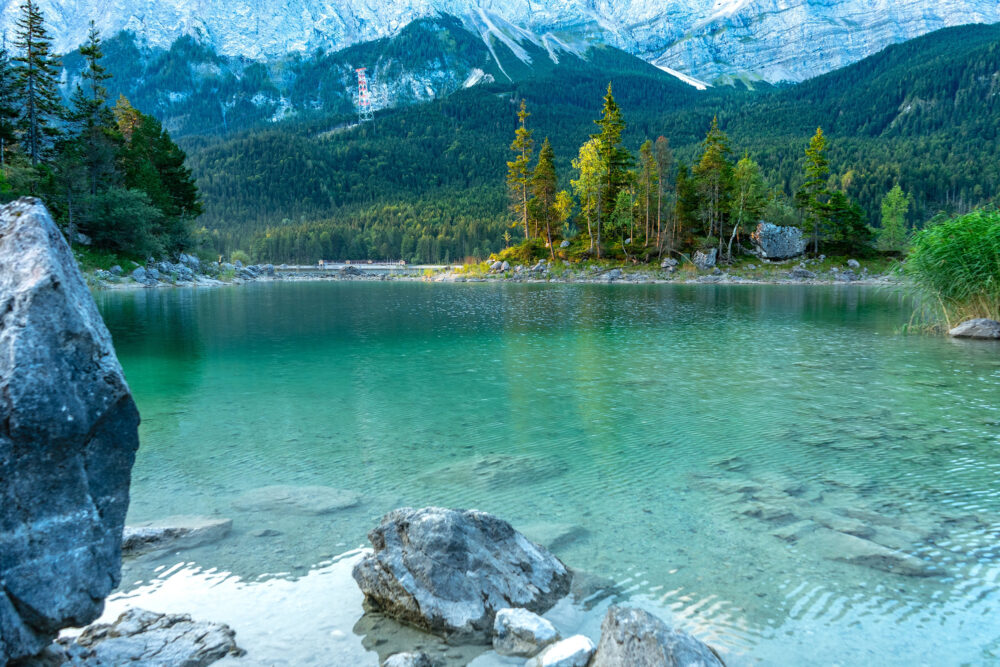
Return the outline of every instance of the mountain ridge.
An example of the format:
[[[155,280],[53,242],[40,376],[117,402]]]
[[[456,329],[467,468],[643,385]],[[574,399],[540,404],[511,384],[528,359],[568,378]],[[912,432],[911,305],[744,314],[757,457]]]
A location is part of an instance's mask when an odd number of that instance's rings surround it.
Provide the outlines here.
[[[701,80],[738,77],[771,81],[800,81],[856,61],[891,45],[941,28],[960,24],[1000,22],[1000,4],[992,0],[679,0],[622,0],[615,2],[532,0],[381,0],[363,4],[340,0],[245,0],[235,3],[207,0],[195,4],[181,0],[37,0],[51,27],[57,52],[70,52],[83,42],[89,19],[107,36],[126,29],[141,37],[145,45],[166,49],[181,36],[197,36],[221,56],[266,61],[296,53],[342,49],[355,44],[396,35],[412,21],[446,14],[458,17],[488,44],[492,38],[503,39],[495,24],[504,23],[537,35],[549,42],[576,46],[607,43],[655,64]],[[10,33],[19,10],[19,0],[0,0],[0,19]]]

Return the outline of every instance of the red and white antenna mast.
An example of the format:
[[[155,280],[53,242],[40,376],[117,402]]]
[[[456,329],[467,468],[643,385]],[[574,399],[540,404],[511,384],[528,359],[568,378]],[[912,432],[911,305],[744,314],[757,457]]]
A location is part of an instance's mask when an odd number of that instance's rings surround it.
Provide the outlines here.
[[[356,103],[358,112],[359,123],[362,123],[373,120],[373,109],[372,96],[368,86],[368,82],[366,74],[366,68],[356,68],[358,87]]]

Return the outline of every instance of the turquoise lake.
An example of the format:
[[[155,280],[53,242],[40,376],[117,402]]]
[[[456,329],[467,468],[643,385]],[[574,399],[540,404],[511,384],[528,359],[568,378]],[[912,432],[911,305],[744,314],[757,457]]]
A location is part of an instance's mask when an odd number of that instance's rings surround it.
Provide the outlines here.
[[[1000,656],[1000,345],[902,332],[912,313],[906,299],[893,289],[850,286],[428,284],[415,282],[281,282],[229,288],[97,292],[96,296],[142,415],[141,444],[133,476],[130,522],[194,514],[232,518],[233,533],[212,545],[129,560],[109,615],[130,604],[231,623],[248,655],[230,664],[375,665],[389,653],[422,643],[453,664],[514,665],[480,648],[451,648],[364,612],[349,570],[381,515],[398,506],[442,505],[490,510],[551,549],[587,583],[583,592],[549,612],[564,634],[582,632],[596,638],[603,612],[612,601],[640,605],[716,647],[730,665],[908,665],[997,664]],[[239,510],[232,502],[248,490],[271,485],[326,486],[361,493],[359,505],[325,515]]]

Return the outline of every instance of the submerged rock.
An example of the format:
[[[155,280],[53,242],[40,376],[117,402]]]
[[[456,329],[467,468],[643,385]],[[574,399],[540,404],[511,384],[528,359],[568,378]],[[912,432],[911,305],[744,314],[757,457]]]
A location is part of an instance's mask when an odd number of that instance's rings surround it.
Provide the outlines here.
[[[428,470],[420,474],[421,478],[431,480],[436,484],[447,483],[464,486],[480,484],[489,488],[501,488],[538,483],[565,474],[567,467],[563,462],[551,457],[529,455],[498,454],[472,457],[438,468]]]
[[[122,548],[123,555],[135,556],[152,551],[164,549],[189,548],[217,541],[228,535],[232,527],[232,519],[227,519],[196,516],[176,516],[160,520],[125,526]]]
[[[404,508],[388,513],[378,527],[368,534],[375,550],[354,567],[353,574],[369,605],[389,616],[456,641],[489,643],[497,610],[518,606],[542,614],[569,592],[572,575],[562,563],[544,548],[531,542],[506,522],[485,512],[428,507],[423,509]]]
[[[768,222],[760,222],[751,237],[758,255],[763,258],[778,260],[798,257],[804,253],[808,242],[803,237],[802,230],[797,227],[786,226],[782,227]]]
[[[359,493],[323,486],[309,486],[275,485],[250,490],[238,497],[232,504],[235,509],[246,511],[276,511],[297,514],[318,515],[331,513],[358,505],[361,498]]]
[[[235,632],[226,624],[193,621],[189,615],[162,614],[134,608],[126,611],[113,624],[97,624],[86,628],[76,640],[61,640],[56,651],[64,656],[65,662],[74,667],[104,667],[129,664],[159,666],[205,667],[227,656],[241,656],[245,652],[236,645]]]
[[[980,339],[1000,339],[1000,322],[994,320],[981,318],[966,321],[953,328],[949,331],[949,335],[953,337],[958,337]]]
[[[589,667],[659,667],[663,666],[692,667],[725,667],[723,663],[713,649],[686,633],[671,628],[659,619],[643,610],[612,605],[603,620],[601,638]]]
[[[551,645],[526,663],[524,667],[586,667],[595,651],[595,646],[589,638],[583,635],[575,635]]]
[[[499,610],[496,614],[493,627],[493,647],[498,654],[506,656],[531,657],[537,654],[544,648],[560,639],[560,635],[551,622],[532,612],[522,608],[509,608]]]
[[[43,205],[37,199],[23,198],[0,209],[0,435],[0,664],[39,652],[65,627],[86,625],[101,614],[105,598],[120,581],[122,532],[127,508],[131,468],[138,445],[139,417],[107,330],[64,239]]]
[[[905,576],[932,576],[937,573],[929,564],[907,553],[889,548],[872,541],[825,527],[821,527],[798,538],[796,545],[806,552],[832,560],[836,560]]]

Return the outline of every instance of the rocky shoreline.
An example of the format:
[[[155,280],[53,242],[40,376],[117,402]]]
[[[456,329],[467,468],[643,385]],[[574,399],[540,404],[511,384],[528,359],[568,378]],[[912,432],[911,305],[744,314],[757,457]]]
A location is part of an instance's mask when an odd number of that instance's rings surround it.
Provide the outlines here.
[[[393,281],[455,283],[503,282],[539,284],[710,284],[743,285],[894,285],[903,283],[899,274],[870,272],[857,261],[851,259],[842,267],[835,266],[825,269],[821,266],[825,258],[752,264],[729,268],[704,263],[682,267],[677,260],[665,259],[658,268],[650,265],[615,266],[596,264],[575,264],[553,263],[542,260],[531,266],[515,265],[500,261],[431,274],[417,273],[371,273],[350,265],[337,272],[292,270],[271,264],[245,265],[238,261],[234,263],[203,263],[193,256],[181,254],[176,262],[165,260],[150,263],[127,272],[119,266],[87,273],[88,284],[94,289],[138,289],[176,287],[217,287],[261,282],[350,281]]]

